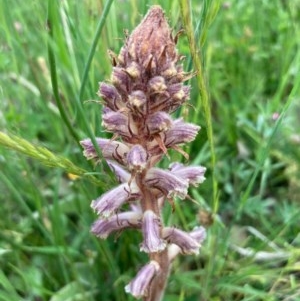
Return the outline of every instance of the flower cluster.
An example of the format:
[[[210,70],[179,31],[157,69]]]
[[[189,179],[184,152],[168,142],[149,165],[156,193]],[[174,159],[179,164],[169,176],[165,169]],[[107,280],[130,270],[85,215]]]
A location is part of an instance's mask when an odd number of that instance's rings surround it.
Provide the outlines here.
[[[196,125],[184,122],[182,118],[173,120],[170,114],[188,100],[190,87],[182,84],[193,75],[184,71],[181,62],[182,58],[176,51],[177,36],[173,37],[163,12],[159,6],[153,6],[137,28],[126,39],[125,44],[118,55],[112,55],[113,70],[110,81],[100,83],[99,94],[103,100],[102,126],[109,132],[113,133],[112,139],[97,138],[96,141],[103,156],[121,184],[92,201],[91,206],[100,218],[92,225],[92,232],[97,236],[104,239],[113,232],[121,231],[127,228],[136,228],[142,232],[143,240],[140,245],[140,250],[149,254],[149,263],[144,266],[133,280],[124,289],[137,298],[147,297],[151,300],[158,300],[158,296],[163,287],[160,282],[164,282],[168,272],[168,266],[177,254],[197,254],[206,234],[204,227],[199,227],[190,232],[185,232],[174,227],[165,227],[161,215],[161,209],[167,200],[171,202],[175,197],[186,199],[189,186],[196,186],[204,181],[205,168],[201,166],[185,166],[180,163],[171,163],[167,171],[155,166],[171,148],[187,155],[179,146],[194,140],[200,128]],[[90,139],[81,141],[86,158],[99,160],[96,150]],[[120,211],[124,203],[130,204],[130,211]]]

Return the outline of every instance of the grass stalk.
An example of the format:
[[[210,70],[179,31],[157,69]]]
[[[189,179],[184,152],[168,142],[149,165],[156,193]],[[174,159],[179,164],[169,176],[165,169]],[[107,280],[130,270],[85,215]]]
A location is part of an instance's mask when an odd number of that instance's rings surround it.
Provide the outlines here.
[[[212,204],[213,212],[216,213],[219,207],[218,192],[218,188],[217,181],[215,176],[216,156],[214,145],[213,129],[211,113],[211,107],[209,97],[209,90],[206,78],[206,74],[203,67],[204,63],[204,59],[202,55],[203,52],[197,47],[194,32],[192,21],[192,13],[189,1],[180,0],[181,14],[184,26],[184,28],[188,38],[190,50],[194,65],[194,68],[197,73],[197,82],[200,95],[201,104],[204,110],[204,115],[207,128],[206,127],[210,150],[211,155],[212,185],[213,189],[212,196]],[[202,28],[203,31],[207,30],[207,28]],[[204,1],[205,3],[208,1]]]

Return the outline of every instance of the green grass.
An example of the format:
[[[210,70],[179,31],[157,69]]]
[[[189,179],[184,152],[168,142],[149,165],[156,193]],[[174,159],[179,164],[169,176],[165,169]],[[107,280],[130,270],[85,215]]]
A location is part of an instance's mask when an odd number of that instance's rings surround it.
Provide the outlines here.
[[[189,229],[201,222],[208,227],[208,236],[199,257],[185,256],[175,261],[164,301],[246,300],[300,300],[300,228],[299,223],[300,205],[300,87],[300,1],[263,0],[243,1],[238,0],[224,1],[116,1],[42,1],[0,0],[0,202],[0,300],[59,301],[63,300],[108,301],[134,300],[124,292],[124,286],[147,259],[138,250],[141,236],[135,231],[127,231],[117,238],[111,237],[105,241],[99,240],[88,232],[95,217],[90,207],[90,201],[114,185],[114,178],[106,176],[107,170],[105,165],[92,166],[83,156],[77,141],[86,137],[105,136],[101,127],[101,107],[96,103],[98,82],[109,78],[111,67],[107,49],[118,52],[123,42],[123,29],[132,30],[152,4],[161,4],[176,32],[184,26],[186,33],[179,41],[179,49],[186,57],[186,70],[202,70],[192,82],[191,107],[187,106],[175,113],[190,121],[203,126],[197,138],[187,149],[192,164],[202,164],[207,167],[206,182],[189,193],[195,201],[175,201],[175,214],[167,207],[165,214],[167,222]],[[173,158],[182,159],[175,153]]]

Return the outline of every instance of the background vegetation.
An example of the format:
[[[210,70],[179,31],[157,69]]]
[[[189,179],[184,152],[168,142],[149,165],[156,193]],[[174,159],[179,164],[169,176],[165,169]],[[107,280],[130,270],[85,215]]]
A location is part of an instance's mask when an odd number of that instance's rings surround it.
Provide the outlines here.
[[[299,222],[300,206],[300,88],[300,0],[290,0],[172,1],[128,0],[42,1],[0,0],[0,127],[1,131],[0,166],[0,300],[15,301],[132,300],[124,291],[124,287],[147,258],[138,251],[139,233],[128,231],[104,241],[98,240],[88,232],[95,216],[90,208],[90,202],[114,184],[114,179],[107,174],[103,165],[93,166],[84,160],[78,140],[93,135],[104,136],[101,127],[101,106],[95,102],[98,82],[109,78],[111,67],[107,49],[118,52],[124,40],[123,29],[133,30],[151,5],[161,4],[176,32],[192,21],[198,56],[202,61],[204,72],[198,75],[208,89],[195,79],[191,80],[192,89],[191,106],[186,106],[176,115],[181,115],[188,121],[201,124],[202,129],[196,140],[188,148],[191,164],[203,164],[208,168],[206,182],[197,189],[191,190],[190,194],[195,201],[176,201],[175,214],[167,207],[165,214],[167,222],[191,229],[200,222],[208,228],[208,236],[199,257],[181,257],[175,262],[164,301],[241,300],[300,300],[300,226]],[[193,49],[187,37],[183,36],[179,43],[179,51],[186,55],[185,70],[194,69],[190,54]],[[203,96],[207,90],[210,96],[211,122],[207,111],[203,109]],[[210,126],[214,133],[214,146],[207,141]],[[182,12],[190,2],[191,12],[182,19]],[[174,153],[172,159],[183,160],[178,154]]]

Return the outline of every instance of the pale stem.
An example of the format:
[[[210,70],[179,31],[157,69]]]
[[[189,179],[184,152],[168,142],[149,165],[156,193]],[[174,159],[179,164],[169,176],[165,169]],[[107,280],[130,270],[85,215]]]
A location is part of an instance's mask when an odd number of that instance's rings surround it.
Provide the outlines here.
[[[148,296],[142,299],[145,301],[161,301],[163,297],[167,281],[169,274],[170,267],[170,263],[168,259],[168,251],[167,247],[164,251],[158,252],[149,253],[149,261],[154,260],[158,263],[160,267],[160,271],[153,280],[150,287]],[[159,207],[158,200],[151,192],[143,183],[143,180],[145,173],[142,173],[136,180],[139,187],[142,193],[143,197],[141,201],[141,204],[143,212],[147,210],[152,210],[157,216],[161,221],[160,236],[162,236],[163,221],[161,215]]]

